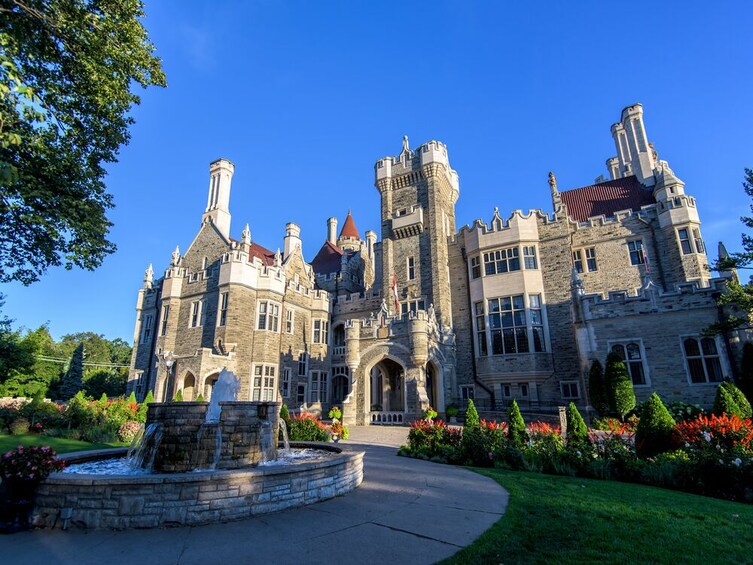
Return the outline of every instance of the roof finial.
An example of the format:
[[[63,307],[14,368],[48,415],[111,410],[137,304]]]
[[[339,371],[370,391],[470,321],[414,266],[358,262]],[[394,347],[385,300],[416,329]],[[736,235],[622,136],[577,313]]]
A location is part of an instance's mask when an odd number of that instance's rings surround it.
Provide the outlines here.
[[[274,266],[276,267],[280,267],[282,263],[282,260],[280,248],[278,247],[276,252],[274,256]]]
[[[171,266],[176,267],[178,266],[180,259],[180,255],[179,246],[176,245],[176,247],[171,256]]]
[[[556,212],[559,207],[561,207],[561,199],[560,194],[557,187],[557,181],[554,173],[550,171],[548,175],[548,183],[549,183],[554,211]]]
[[[404,135],[403,140],[402,152],[405,153],[411,152],[410,151],[408,136]]]
[[[243,244],[249,245],[251,242],[251,236],[248,222],[242,232],[241,239]]]
[[[153,265],[150,263],[144,274],[144,286],[149,289],[152,288],[154,271],[153,270]]]

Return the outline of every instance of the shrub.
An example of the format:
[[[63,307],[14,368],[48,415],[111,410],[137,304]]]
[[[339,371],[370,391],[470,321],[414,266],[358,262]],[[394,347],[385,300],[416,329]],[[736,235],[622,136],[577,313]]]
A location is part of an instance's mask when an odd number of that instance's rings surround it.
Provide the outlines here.
[[[459,409],[457,405],[453,403],[447,406],[445,411],[447,418],[453,418],[457,416],[459,412]]]
[[[507,437],[512,447],[521,448],[526,442],[528,438],[527,437],[525,423],[519,409],[517,403],[514,399],[508,411],[508,424]]]
[[[117,438],[117,433],[119,426],[115,426],[111,423],[105,423],[88,427],[87,427],[81,431],[81,440],[93,443],[108,443],[115,442]]]
[[[205,400],[202,394],[200,393],[196,398],[196,402],[205,402]]]
[[[349,436],[349,428],[343,424],[338,420],[333,422],[330,428],[331,434],[336,435],[343,440],[347,440]]]
[[[469,399],[466,411],[465,418],[464,426],[466,429],[480,426],[479,425],[479,416],[473,400]]]
[[[65,469],[65,462],[57,459],[55,450],[47,446],[35,446],[27,447],[19,446],[15,449],[4,453],[0,459],[0,476],[4,480],[23,480],[36,481],[44,479],[51,473]]]
[[[335,406],[333,406],[330,410],[328,414],[329,418],[335,420],[340,420],[342,417],[342,412],[339,407]]]
[[[676,422],[688,421],[693,420],[700,415],[704,414],[704,410],[699,406],[686,403],[680,401],[676,401],[665,405],[670,414]]]
[[[535,472],[553,473],[557,472],[557,467],[561,462],[561,458],[564,448],[564,442],[559,428],[542,422],[533,422],[526,427],[528,439],[527,443],[523,449],[523,464],[526,469]],[[563,474],[573,474],[567,472]]]
[[[495,454],[503,448],[505,444],[505,440],[504,435],[505,427],[494,422],[489,422],[483,421],[483,425],[480,421],[478,426],[470,427],[466,427],[463,431],[460,449],[461,454],[460,458],[463,462],[477,466],[489,467],[494,465]]]
[[[567,430],[567,441],[568,445],[578,445],[589,442],[588,433],[588,429],[583,419],[574,403],[570,402],[566,412]]]
[[[151,390],[149,390],[144,400],[141,404],[139,408],[138,415],[138,421],[145,422],[147,413],[148,405],[151,403],[155,402],[153,394]]]
[[[717,387],[716,395],[712,409],[712,413],[718,416],[724,415],[724,414],[737,416],[742,418],[742,411],[735,401],[734,398],[726,388],[721,385]]]
[[[657,455],[678,448],[679,444],[675,426],[675,422],[657,394],[653,393],[643,406],[635,437],[636,450],[639,457],[644,458],[653,457]]]
[[[697,459],[710,459],[746,457],[753,457],[753,424],[751,419],[742,419],[735,415],[725,414],[720,416],[712,413],[711,417],[702,415],[693,421],[680,423],[677,427],[681,437],[681,441],[684,441],[690,454]]]
[[[730,381],[724,381],[719,385],[722,387],[731,395],[735,403],[739,409],[741,418],[751,418],[753,415],[753,410],[750,403],[740,389]]]
[[[325,442],[329,440],[329,429],[323,422],[311,414],[305,413],[291,416],[290,427],[288,431],[290,441],[314,441]]]
[[[120,425],[117,432],[117,436],[119,441],[126,443],[132,443],[136,435],[141,428],[143,424],[139,422],[135,421],[127,421]]]
[[[126,401],[129,403],[137,403],[137,401],[136,396],[134,391],[132,391],[128,397]]]
[[[183,400],[182,389],[178,389],[174,396],[172,400],[172,402],[183,402]]]
[[[641,463],[637,456],[631,434],[606,433],[591,436],[597,457],[589,464],[593,476],[604,479],[635,480],[640,474]]]
[[[608,415],[609,411],[609,403],[605,385],[604,374],[603,368],[601,364],[598,360],[594,360],[589,371],[589,398],[590,402],[593,407],[601,417]]]
[[[423,411],[422,415],[422,419],[431,421],[437,418],[438,414],[436,410],[435,410],[430,406],[425,410]]]
[[[280,412],[279,416],[286,424],[289,428],[290,419],[290,415],[289,410],[286,404],[282,404],[280,410]]]
[[[753,402],[753,343],[749,342],[746,342],[743,348],[740,370],[739,387],[746,396],[749,402]]]
[[[29,433],[30,427],[30,421],[25,417],[21,416],[14,419],[11,423],[9,428],[12,435],[23,435]]]
[[[613,414],[624,420],[625,416],[635,407],[636,401],[632,381],[623,360],[615,353],[610,353],[607,358],[605,376],[606,388],[610,409]]]

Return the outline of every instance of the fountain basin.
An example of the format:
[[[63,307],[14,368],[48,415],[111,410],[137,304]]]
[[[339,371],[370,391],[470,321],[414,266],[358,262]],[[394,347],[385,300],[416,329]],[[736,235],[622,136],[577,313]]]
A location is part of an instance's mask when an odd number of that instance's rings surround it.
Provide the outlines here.
[[[69,525],[93,529],[119,529],[185,525],[196,525],[236,520],[325,500],[351,491],[361,484],[363,476],[363,452],[343,452],[333,445],[304,442],[292,442],[291,447],[310,447],[337,452],[334,456],[277,466],[262,466],[238,469],[179,473],[158,473],[135,475],[93,475],[53,473],[39,487],[33,515],[33,524],[44,527],[63,527],[63,518],[70,508]],[[126,449],[71,454],[65,458],[68,463],[125,455]]]

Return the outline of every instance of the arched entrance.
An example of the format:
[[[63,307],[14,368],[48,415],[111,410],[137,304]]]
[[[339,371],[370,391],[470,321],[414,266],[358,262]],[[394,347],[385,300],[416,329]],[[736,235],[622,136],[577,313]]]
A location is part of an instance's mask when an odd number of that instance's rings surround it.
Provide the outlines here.
[[[195,398],[195,390],[196,380],[194,376],[190,371],[183,377],[182,390],[183,401],[193,401]]]
[[[428,397],[430,406],[436,410],[438,406],[437,388],[438,384],[438,371],[436,365],[430,361],[426,367],[426,371],[425,390]]]
[[[331,382],[331,402],[334,404],[341,404],[350,391],[350,386],[349,369],[344,366],[333,366],[333,374]]]
[[[204,391],[203,395],[206,402],[210,401],[212,393],[214,386],[219,378],[219,373],[215,373],[205,378],[204,385]]]
[[[373,366],[369,372],[370,390],[370,399],[371,423],[390,424],[403,424],[406,409],[405,371],[401,364],[389,358],[384,358]]]

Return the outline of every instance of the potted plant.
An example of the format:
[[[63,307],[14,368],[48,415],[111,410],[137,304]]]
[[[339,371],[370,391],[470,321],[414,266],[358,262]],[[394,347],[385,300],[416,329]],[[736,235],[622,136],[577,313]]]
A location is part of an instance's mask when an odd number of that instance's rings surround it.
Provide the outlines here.
[[[430,406],[425,410],[423,411],[422,415],[422,419],[431,422],[436,418],[438,414],[436,410],[435,410]]]
[[[349,436],[349,429],[341,421],[342,413],[338,406],[334,406],[329,412],[329,416],[332,421],[330,428],[331,437],[334,442],[337,443],[341,440],[347,440]]]
[[[47,477],[50,473],[63,470],[65,466],[64,462],[57,459],[55,450],[47,446],[38,446],[24,447],[19,445],[16,449],[5,453],[0,458],[0,475],[5,492],[5,496],[8,515],[5,520],[7,529],[18,530],[28,527],[30,514],[33,507],[34,498],[39,483]]]
[[[457,405],[453,403],[446,407],[446,415],[449,420],[449,422],[453,424],[457,423],[457,416],[459,412],[459,409]]]

